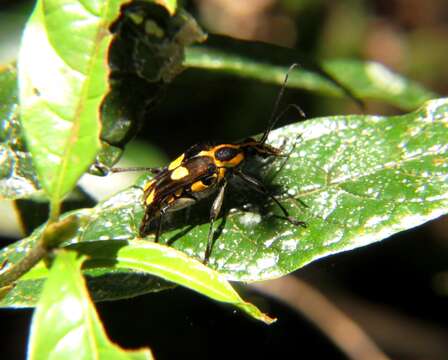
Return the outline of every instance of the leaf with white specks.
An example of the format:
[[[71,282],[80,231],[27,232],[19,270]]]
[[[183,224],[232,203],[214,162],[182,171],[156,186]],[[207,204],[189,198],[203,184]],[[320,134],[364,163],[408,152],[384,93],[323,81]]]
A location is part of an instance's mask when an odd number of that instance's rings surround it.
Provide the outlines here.
[[[307,228],[297,227],[282,219],[278,207],[268,199],[255,193],[240,183],[234,181],[227,189],[222,216],[215,224],[216,237],[209,265],[232,280],[256,281],[278,277],[290,273],[315,259],[380,241],[395,233],[414,227],[448,212],[448,98],[428,101],[420,110],[405,115],[388,117],[372,116],[342,116],[314,119],[280,128],[270,133],[269,142],[277,146],[284,145],[289,157],[276,159],[261,166],[255,161],[244,170],[260,178],[277,196],[294,217],[307,223]],[[119,193],[92,209],[86,209],[76,212],[85,219],[78,233],[69,243],[97,242],[101,240],[131,240],[137,237],[139,223],[143,215],[142,188],[133,187]],[[175,212],[167,218],[161,240],[197,259],[203,259],[209,229],[208,216],[211,199],[207,199],[184,211]],[[13,263],[19,260],[36,237],[37,232],[32,236],[6,248],[0,254],[0,261],[7,258]],[[33,284],[30,279],[19,283],[2,301],[3,306],[21,305]],[[122,297],[126,295],[114,293],[111,285],[110,297]],[[132,277],[132,270],[119,269]],[[145,291],[155,290],[151,283]],[[134,293],[127,289],[129,297]]]

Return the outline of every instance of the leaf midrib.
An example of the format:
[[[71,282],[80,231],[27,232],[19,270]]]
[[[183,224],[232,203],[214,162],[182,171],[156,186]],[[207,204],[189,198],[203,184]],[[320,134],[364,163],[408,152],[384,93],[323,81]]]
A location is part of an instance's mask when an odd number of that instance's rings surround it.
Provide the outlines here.
[[[73,149],[79,134],[81,115],[84,109],[87,95],[90,88],[92,69],[96,60],[96,56],[93,55],[100,52],[101,43],[100,39],[102,31],[106,22],[107,12],[105,11],[109,6],[111,0],[106,0],[100,12],[102,14],[98,23],[94,44],[95,44],[90,54],[85,77],[85,80],[82,85],[79,100],[76,105],[73,124],[70,131],[70,135],[67,139],[61,164],[60,169],[54,183],[51,199],[52,208],[58,208],[61,200],[62,185],[67,171],[69,156]],[[98,17],[94,14],[90,12],[91,16]]]

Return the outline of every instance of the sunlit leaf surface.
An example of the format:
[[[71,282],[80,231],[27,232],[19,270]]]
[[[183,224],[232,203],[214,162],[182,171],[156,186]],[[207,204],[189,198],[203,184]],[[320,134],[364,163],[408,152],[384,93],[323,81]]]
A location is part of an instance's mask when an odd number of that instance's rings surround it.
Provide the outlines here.
[[[39,188],[38,182],[33,168],[30,154],[26,149],[24,142],[22,130],[19,119],[19,111],[17,95],[17,75],[15,66],[11,65],[10,66],[0,67],[0,169],[0,199],[14,199],[28,196],[36,192]]]
[[[400,231],[411,228],[446,213],[448,208],[448,98],[428,102],[416,112],[394,117],[366,116],[343,116],[315,119],[283,127],[272,132],[269,141],[273,145],[282,146],[289,156],[266,163],[251,162],[245,170],[262,179],[267,186],[275,192],[293,216],[307,223],[307,228],[297,227],[278,217],[281,213],[276,205],[236,181],[228,187],[223,214],[216,224],[216,237],[209,265],[230,279],[251,281],[275,278],[291,272],[318,258],[373,243]],[[137,186],[123,191],[92,209],[77,211],[83,219],[83,225],[72,243],[106,240],[132,240],[137,236],[139,223],[143,213],[141,201],[142,190]],[[198,259],[203,259],[207,239],[210,198],[185,211],[176,212],[166,220],[161,240]],[[12,306],[35,294],[31,289],[37,285],[31,280],[20,282],[3,300],[3,306]],[[0,259],[8,258],[12,264],[22,257],[38,233],[3,250]]]
[[[28,359],[75,359],[79,360],[88,359],[153,359],[149,350],[125,351],[109,341],[100,321],[93,304],[90,300],[80,269],[82,261],[75,252],[61,251],[56,258],[50,271],[40,299],[33,317],[28,353]]]
[[[120,6],[126,0],[98,1],[54,0],[38,0],[24,32],[18,61],[20,91],[21,119],[27,142],[41,184],[55,205],[75,186],[77,180],[92,162],[99,148],[99,107],[108,90],[108,78],[107,53],[112,37],[108,30],[109,26],[118,17]]]
[[[85,242],[69,247],[88,257],[85,266],[87,273],[94,276],[105,272],[100,269],[106,267],[110,271],[130,270],[141,274],[156,275],[161,278],[184,286],[199,292],[215,300],[232,304],[238,307],[256,319],[269,323],[274,320],[260,312],[254,305],[243,301],[223,276],[199,262],[172,248],[142,240],[134,240],[130,241],[107,241]],[[42,263],[24,277],[23,280],[43,280],[47,275],[46,266]]]

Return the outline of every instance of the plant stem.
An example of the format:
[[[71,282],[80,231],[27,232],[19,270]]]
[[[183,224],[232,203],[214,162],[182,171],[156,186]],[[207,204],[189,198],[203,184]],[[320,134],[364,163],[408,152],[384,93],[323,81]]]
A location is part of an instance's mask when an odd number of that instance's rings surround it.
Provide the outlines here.
[[[50,207],[49,218],[49,222],[56,222],[60,214],[60,202],[58,201],[50,201]]]
[[[10,285],[31,269],[35,265],[45,256],[48,250],[43,244],[41,239],[27,254],[23,259],[2,274],[0,276],[0,288],[6,286]]]
[[[10,285],[17,280],[41,260],[52,250],[60,246],[60,244],[74,236],[79,226],[79,219],[75,214],[57,222],[53,222],[49,221],[45,227],[39,239],[27,254],[17,263],[11,266],[11,268],[0,274],[0,288]]]

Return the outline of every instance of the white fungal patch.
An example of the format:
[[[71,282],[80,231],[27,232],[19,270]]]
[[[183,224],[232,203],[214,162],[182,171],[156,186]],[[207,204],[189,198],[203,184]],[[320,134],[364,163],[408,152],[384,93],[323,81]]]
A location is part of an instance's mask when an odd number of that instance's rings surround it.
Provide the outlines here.
[[[253,278],[255,277],[262,272],[272,268],[275,267],[278,261],[278,256],[275,254],[267,254],[257,260],[256,259],[256,263],[248,268],[248,272],[250,275],[249,277]]]
[[[260,214],[251,212],[247,212],[240,216],[238,220],[239,220],[240,224],[246,227],[253,227],[257,225],[261,222],[261,218]]]
[[[291,240],[282,241],[281,243],[281,247],[282,251],[288,252],[293,251],[297,249],[298,241],[297,239],[289,239]]]

